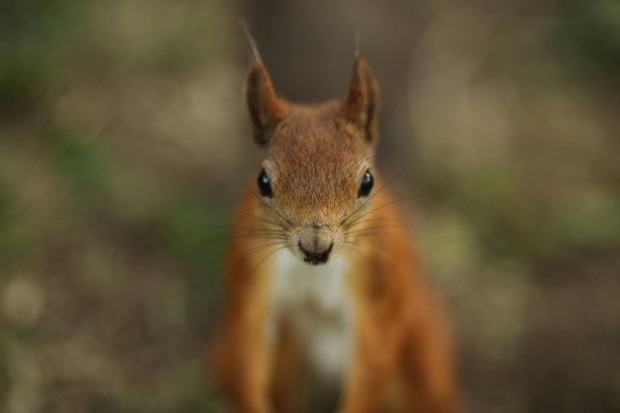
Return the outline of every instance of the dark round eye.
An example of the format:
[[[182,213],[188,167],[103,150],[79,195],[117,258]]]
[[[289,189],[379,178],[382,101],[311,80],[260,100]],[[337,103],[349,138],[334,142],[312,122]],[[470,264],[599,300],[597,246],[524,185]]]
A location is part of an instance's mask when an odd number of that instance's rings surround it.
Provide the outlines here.
[[[362,179],[358,194],[358,198],[360,197],[364,197],[368,196],[373,187],[374,181],[373,177],[369,171],[367,170],[364,175]]]
[[[265,170],[263,168],[262,170],[258,177],[258,187],[261,195],[268,198],[272,198],[273,196],[269,178]]]

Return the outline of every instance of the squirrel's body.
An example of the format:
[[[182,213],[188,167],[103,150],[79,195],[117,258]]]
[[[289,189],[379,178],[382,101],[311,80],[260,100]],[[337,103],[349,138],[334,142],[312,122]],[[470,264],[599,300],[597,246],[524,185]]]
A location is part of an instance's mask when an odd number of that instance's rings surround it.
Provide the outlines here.
[[[237,412],[300,412],[302,371],[311,371],[318,379],[341,388],[341,411],[348,413],[376,412],[383,404],[394,411],[453,412],[455,385],[450,340],[441,310],[419,273],[419,264],[414,257],[409,232],[382,181],[377,180],[372,161],[378,133],[378,89],[369,67],[358,58],[349,92],[345,100],[309,107],[289,104],[276,97],[263,64],[256,60],[250,69],[246,94],[256,142],[265,148],[267,153],[256,190],[251,185],[237,210],[231,244],[225,262],[226,290],[225,311],[213,352],[218,382],[233,401]]]

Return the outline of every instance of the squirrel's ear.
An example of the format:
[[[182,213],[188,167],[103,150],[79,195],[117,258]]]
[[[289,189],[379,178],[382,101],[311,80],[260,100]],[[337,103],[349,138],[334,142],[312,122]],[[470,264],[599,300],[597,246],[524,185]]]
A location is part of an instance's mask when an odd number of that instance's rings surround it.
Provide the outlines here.
[[[369,143],[374,145],[378,142],[379,136],[379,114],[380,98],[379,87],[375,77],[369,65],[362,59],[358,57],[355,62],[353,74],[349,90],[342,103],[342,113],[346,120],[351,123],[360,128],[364,135],[365,140]]]
[[[287,109],[286,104],[277,97],[268,73],[261,61],[254,60],[251,65],[246,78],[245,95],[247,106],[252,123],[254,140],[259,145],[263,146],[267,145],[271,134],[280,121],[286,116]]]

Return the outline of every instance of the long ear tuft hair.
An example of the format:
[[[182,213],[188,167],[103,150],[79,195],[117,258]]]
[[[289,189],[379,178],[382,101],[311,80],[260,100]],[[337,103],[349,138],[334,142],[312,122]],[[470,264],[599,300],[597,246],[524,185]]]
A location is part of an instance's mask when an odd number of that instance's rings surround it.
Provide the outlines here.
[[[357,57],[355,61],[354,68],[349,90],[342,103],[342,114],[346,120],[360,129],[365,139],[369,144],[376,145],[379,138],[379,118],[380,96],[379,87],[371,68],[362,58]]]
[[[252,53],[253,60],[262,63],[262,60],[257,47],[256,42],[250,31],[248,26],[244,19],[240,18],[240,24],[244,32],[247,41]]]
[[[245,97],[248,110],[252,122],[253,132],[253,137],[256,143],[261,146],[268,145],[271,134],[275,128],[284,118],[287,112],[287,107],[285,103],[277,97],[276,93],[267,70],[262,62],[256,43],[249,31],[246,24],[242,20],[241,24],[245,32],[253,54],[253,60],[251,64],[246,77],[245,92]]]

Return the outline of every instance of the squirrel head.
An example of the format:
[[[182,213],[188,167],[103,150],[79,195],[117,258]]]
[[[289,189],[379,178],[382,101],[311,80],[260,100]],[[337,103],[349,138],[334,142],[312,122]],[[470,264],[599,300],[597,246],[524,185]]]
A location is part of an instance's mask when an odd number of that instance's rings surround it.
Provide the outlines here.
[[[373,155],[379,139],[379,87],[370,66],[360,57],[355,60],[352,78],[347,93],[343,98],[316,105],[302,105],[290,103],[279,97],[275,91],[268,72],[259,58],[252,62],[247,75],[245,96],[252,127],[253,141],[265,150],[266,157],[258,174],[258,195],[265,213],[286,228],[286,242],[289,249],[296,257],[309,264],[324,264],[338,252],[346,238],[346,221],[355,219],[352,214],[359,214],[373,195]]]

